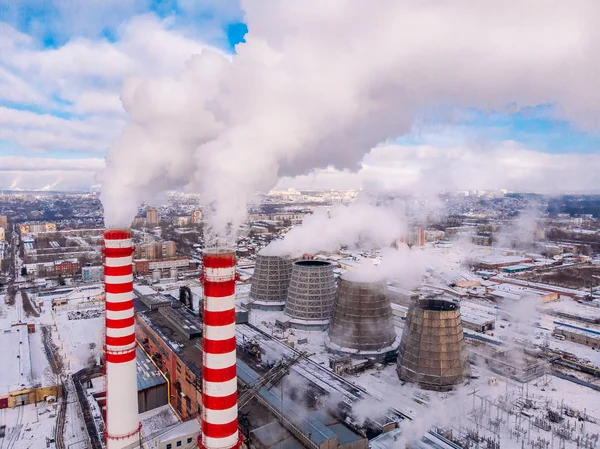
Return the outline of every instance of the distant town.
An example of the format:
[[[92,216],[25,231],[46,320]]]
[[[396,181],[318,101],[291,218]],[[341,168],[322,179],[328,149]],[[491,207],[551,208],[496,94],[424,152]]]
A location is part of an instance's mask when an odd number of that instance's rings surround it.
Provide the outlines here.
[[[406,257],[385,283],[358,283],[351,276],[365,266],[385,266],[387,249],[349,244],[292,258],[260,255],[263,248],[286,235],[317,211],[354,205],[364,193],[357,191],[299,191],[291,189],[261,194],[249,210],[233,249],[236,262],[235,311],[240,428],[249,447],[277,447],[272,439],[297,447],[388,448],[412,420],[424,420],[426,430],[418,447],[503,447],[507,441],[523,441],[524,447],[596,447],[600,428],[599,387],[600,366],[600,195],[567,195],[558,197],[503,191],[460,191],[429,197],[383,195],[374,200],[380,203],[403,204],[407,227],[388,245]],[[5,192],[0,195],[0,340],[7,362],[0,370],[0,437],[12,447],[101,448],[105,443],[106,388],[103,371],[106,296],[103,211],[97,193]],[[200,430],[202,404],[203,312],[206,208],[198,195],[171,192],[165,204],[142,204],[131,225],[138,397],[142,447],[173,448],[195,446]],[[428,371],[421,362],[426,340],[428,359],[447,365],[448,371]],[[444,419],[430,416],[433,407],[443,411]],[[377,318],[368,326],[358,322],[372,315]],[[364,316],[352,312],[362,300]],[[433,310],[444,314],[432,319]]]

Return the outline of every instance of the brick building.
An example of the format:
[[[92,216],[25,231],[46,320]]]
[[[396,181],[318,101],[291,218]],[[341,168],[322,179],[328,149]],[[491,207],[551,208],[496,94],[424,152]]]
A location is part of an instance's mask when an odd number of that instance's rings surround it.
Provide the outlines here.
[[[78,270],[79,264],[77,259],[70,259],[66,260],[59,260],[54,262],[54,273],[57,274],[72,276],[76,274]]]
[[[170,384],[170,403],[183,420],[199,416],[201,401],[201,375],[202,359],[201,340],[200,336],[202,326],[200,321],[185,308],[173,308],[169,307],[151,310],[140,301],[136,300],[136,337],[138,342],[159,368],[164,373]],[[196,332],[190,332],[190,328],[196,328]],[[185,327],[180,326],[181,322],[186,323]]]

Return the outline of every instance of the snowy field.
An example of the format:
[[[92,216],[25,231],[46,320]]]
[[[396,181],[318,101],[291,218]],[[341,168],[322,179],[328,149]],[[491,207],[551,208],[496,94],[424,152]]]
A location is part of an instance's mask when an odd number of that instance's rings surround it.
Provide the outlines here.
[[[6,434],[4,438],[0,440],[0,449],[34,449],[47,447],[47,440],[54,439],[54,435],[57,415],[59,407],[58,404],[49,405],[45,403],[22,406],[11,409],[0,409],[0,425],[6,425]],[[54,447],[53,443],[50,447]]]
[[[51,295],[36,295],[29,292],[29,299],[32,304],[28,315],[21,292],[17,293],[14,306],[4,303],[4,297],[0,295],[0,330],[9,329],[12,324],[19,322],[35,324],[36,332],[29,334],[31,369],[31,382],[44,386],[55,385],[69,373],[75,372],[88,365],[91,358],[99,355],[104,317],[103,313],[104,305],[101,301],[102,285],[98,284],[75,289],[62,287],[63,292]],[[0,440],[0,449],[21,449],[54,448],[56,443],[47,443],[46,438],[54,439],[59,405],[38,404],[0,410],[0,425],[6,425],[7,436]],[[84,449],[87,443],[83,440],[83,427],[81,414],[75,393],[67,381],[67,389],[71,389],[67,404],[64,437],[66,446],[72,449]],[[53,373],[44,348],[42,327],[47,329],[63,363],[63,376]],[[51,308],[54,299],[67,299],[68,305]],[[90,349],[92,343],[95,347]]]

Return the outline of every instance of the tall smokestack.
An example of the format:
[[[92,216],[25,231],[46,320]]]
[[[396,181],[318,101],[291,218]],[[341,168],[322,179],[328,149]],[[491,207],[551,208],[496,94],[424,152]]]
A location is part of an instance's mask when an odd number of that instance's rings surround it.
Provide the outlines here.
[[[138,403],[136,361],[136,347],[134,317],[132,261],[133,247],[130,230],[107,230],[104,234],[104,249],[105,261],[104,266],[106,301],[106,330],[105,349],[106,383],[106,434],[107,449],[121,449],[138,442],[141,425],[138,418]]]
[[[238,427],[236,356],[235,319],[235,304],[236,258],[232,249],[206,249],[203,254],[203,270],[202,281],[204,285],[203,314],[203,360],[202,375],[203,379],[202,394],[202,432],[198,446],[203,449],[224,449],[239,448],[242,441]]]

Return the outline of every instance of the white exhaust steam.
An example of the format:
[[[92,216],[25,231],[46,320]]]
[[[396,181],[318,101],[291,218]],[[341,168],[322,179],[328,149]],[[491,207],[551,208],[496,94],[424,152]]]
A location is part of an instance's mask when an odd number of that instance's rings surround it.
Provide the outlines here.
[[[250,0],[242,2],[249,33],[232,58],[207,49],[191,58],[177,77],[128,79],[120,96],[131,121],[108,152],[106,170],[99,176],[107,226],[128,226],[142,201],[152,201],[162,190],[179,188],[200,193],[212,210],[207,219],[214,237],[227,238],[246,217],[246,205],[258,189],[265,192],[275,185],[279,177],[301,175],[320,167],[356,170],[363,156],[376,145],[408,131],[418,113],[441,104],[484,109],[503,109],[556,102],[565,116],[587,126],[596,124],[600,102],[600,78],[588,76],[599,66],[598,33],[594,18],[600,17],[600,2],[548,2],[541,0],[526,1],[517,8],[508,3],[459,1],[455,2],[384,1],[379,2]]]

